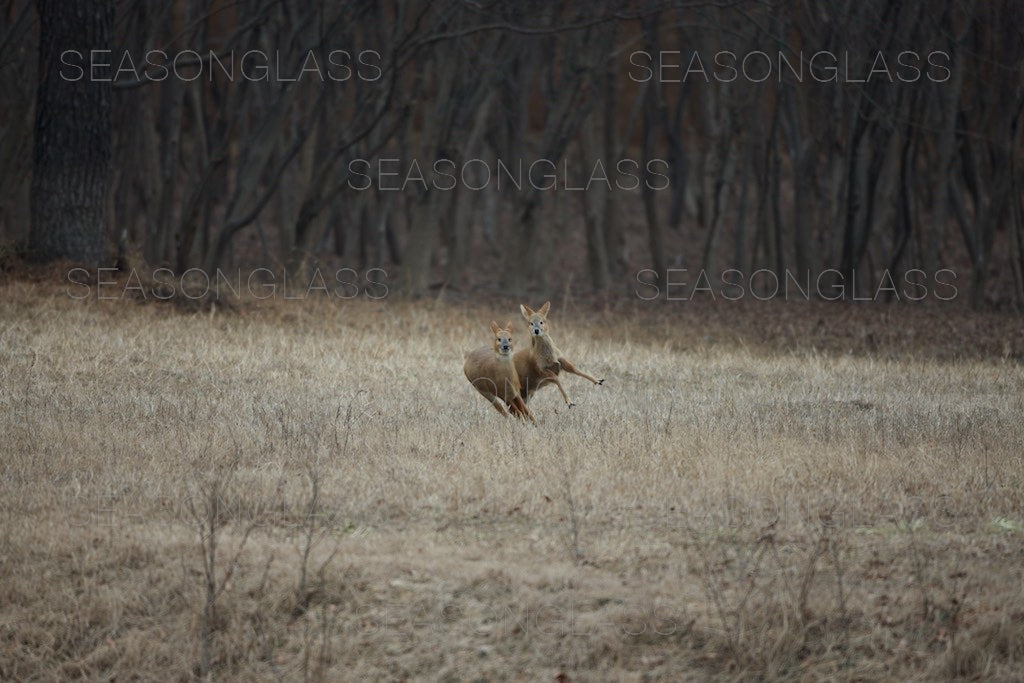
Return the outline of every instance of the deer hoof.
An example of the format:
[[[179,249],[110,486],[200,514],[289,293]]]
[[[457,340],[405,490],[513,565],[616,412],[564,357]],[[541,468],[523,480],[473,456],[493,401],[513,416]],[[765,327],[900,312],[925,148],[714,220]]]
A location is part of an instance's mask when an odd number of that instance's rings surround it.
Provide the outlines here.
[[[603,385],[605,381],[605,379],[601,378],[603,379],[598,380],[596,384],[600,386]]]

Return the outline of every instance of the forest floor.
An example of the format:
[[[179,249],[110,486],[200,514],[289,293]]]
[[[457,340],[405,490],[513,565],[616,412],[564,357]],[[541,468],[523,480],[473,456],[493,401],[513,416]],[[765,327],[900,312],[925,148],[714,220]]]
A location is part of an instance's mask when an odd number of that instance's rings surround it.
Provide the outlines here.
[[[501,417],[471,388],[462,373],[462,352],[489,342],[489,321],[522,323],[517,302],[275,300],[187,313],[167,304],[71,298],[62,286],[9,278],[0,291],[0,679],[347,679],[803,679],[1018,679],[1024,664],[1024,342],[1019,317],[921,305],[628,302],[596,305],[553,296],[551,335],[578,367],[608,381],[600,388],[572,375],[562,381],[579,406],[567,410],[553,387],[532,399],[536,427]]]

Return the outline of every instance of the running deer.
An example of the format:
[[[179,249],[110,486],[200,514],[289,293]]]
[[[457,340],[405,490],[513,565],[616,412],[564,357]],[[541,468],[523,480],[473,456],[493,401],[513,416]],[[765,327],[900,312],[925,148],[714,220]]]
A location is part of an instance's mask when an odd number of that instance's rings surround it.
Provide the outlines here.
[[[571,407],[577,404],[570,400],[558,378],[559,372],[563,370],[587,379],[596,385],[603,385],[604,379],[599,380],[577,369],[556,346],[548,333],[547,324],[547,315],[550,308],[550,302],[546,302],[539,310],[535,311],[524,305],[520,306],[521,313],[528,322],[531,335],[531,347],[514,352],[514,361],[520,384],[520,393],[524,402],[528,401],[532,394],[548,383],[554,384],[559,390],[566,404]]]
[[[467,354],[464,366],[464,373],[473,386],[504,416],[515,415],[523,419],[528,418],[535,423],[535,418],[526,405],[519,391],[520,384],[512,354],[513,344],[511,336],[511,323],[506,323],[504,328],[499,327],[496,322],[491,322],[491,328],[494,338],[492,347],[481,347]]]

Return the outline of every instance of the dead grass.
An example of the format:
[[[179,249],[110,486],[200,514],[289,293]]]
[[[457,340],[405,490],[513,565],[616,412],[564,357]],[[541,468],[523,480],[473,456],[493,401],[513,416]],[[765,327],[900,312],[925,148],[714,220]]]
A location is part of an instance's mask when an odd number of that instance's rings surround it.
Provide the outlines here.
[[[579,407],[567,411],[554,388],[537,394],[537,428],[501,419],[461,376],[462,352],[486,342],[489,320],[513,316],[517,300],[480,305],[390,302],[280,301],[224,313],[180,313],[166,306],[70,300],[60,288],[15,279],[0,288],[0,678],[283,679],[519,678],[622,679],[1016,679],[1024,663],[1024,385],[1018,320],[905,307],[609,305],[590,314],[555,300],[551,318],[555,339],[582,369],[608,379],[600,389],[570,376],[564,383]]]

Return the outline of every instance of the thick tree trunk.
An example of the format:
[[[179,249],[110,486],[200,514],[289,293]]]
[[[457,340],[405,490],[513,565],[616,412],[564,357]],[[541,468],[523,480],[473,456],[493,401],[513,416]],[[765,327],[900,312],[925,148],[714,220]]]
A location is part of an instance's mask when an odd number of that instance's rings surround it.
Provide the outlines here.
[[[38,0],[40,22],[39,85],[35,122],[34,167],[31,194],[32,226],[29,247],[34,258],[44,261],[67,259],[97,265],[107,258],[107,191],[110,177],[112,90],[110,81],[111,71],[93,73],[87,68],[90,50],[109,49],[113,16],[111,3],[100,0],[83,0],[73,3]],[[62,64],[62,52],[75,49],[82,56],[66,55],[66,61],[78,60],[86,67],[81,72]]]

